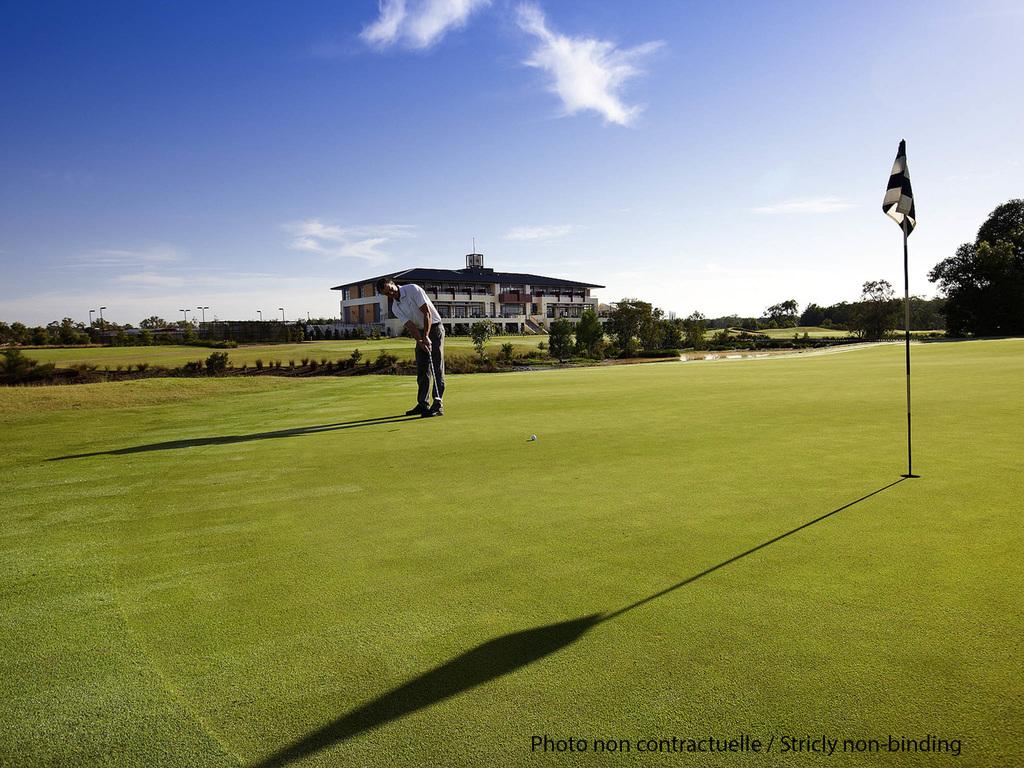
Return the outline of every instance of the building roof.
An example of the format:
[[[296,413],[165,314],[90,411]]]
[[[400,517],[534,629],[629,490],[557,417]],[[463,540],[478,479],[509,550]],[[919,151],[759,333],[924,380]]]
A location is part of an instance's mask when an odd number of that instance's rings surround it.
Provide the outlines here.
[[[390,278],[402,283],[428,281],[454,283],[472,283],[489,282],[519,284],[528,284],[532,286],[563,286],[577,288],[602,288],[606,286],[559,278],[512,272],[497,272],[490,268],[474,267],[455,270],[417,267],[348,283],[333,287],[331,290],[338,290],[370,282],[375,282],[382,278]]]

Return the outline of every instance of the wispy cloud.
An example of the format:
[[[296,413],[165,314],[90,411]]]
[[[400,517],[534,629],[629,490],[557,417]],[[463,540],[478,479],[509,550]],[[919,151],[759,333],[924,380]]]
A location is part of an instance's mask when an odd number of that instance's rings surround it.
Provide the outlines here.
[[[549,89],[561,99],[566,116],[585,110],[592,110],[602,115],[607,122],[628,126],[641,112],[642,106],[624,104],[620,93],[626,83],[643,72],[636,64],[643,58],[662,46],[663,41],[651,41],[632,48],[620,48],[613,42],[583,37],[571,37],[553,32],[549,27],[543,12],[536,4],[524,3],[517,8],[518,25],[525,32],[537,38],[538,44],[525,64],[545,71],[551,78]]]
[[[362,29],[360,36],[365,43],[376,48],[383,49],[399,43],[406,47],[420,50],[429,48],[438,42],[451,30],[463,27],[473,12],[489,4],[490,0],[385,0],[379,0],[379,18]]]
[[[91,250],[74,257],[68,266],[86,268],[125,268],[172,263],[180,260],[181,254],[175,247],[165,244],[160,244],[143,248],[133,249],[103,249]]]
[[[184,285],[185,281],[181,276],[164,274],[148,271],[140,273],[118,275],[114,280],[115,283],[126,285],[163,287],[178,287]]]
[[[381,249],[394,240],[415,237],[415,228],[410,225],[392,225],[345,227],[324,223],[317,218],[285,224],[285,229],[293,235],[288,248],[317,254],[331,260],[342,258],[352,258],[374,263],[386,260],[389,255]]]
[[[575,225],[567,224],[561,225],[519,226],[511,228],[503,237],[507,240],[524,241],[550,241],[564,237],[577,229]]]
[[[754,212],[764,214],[829,214],[849,209],[855,207],[852,203],[837,197],[823,197],[808,199],[792,200],[753,208]]]

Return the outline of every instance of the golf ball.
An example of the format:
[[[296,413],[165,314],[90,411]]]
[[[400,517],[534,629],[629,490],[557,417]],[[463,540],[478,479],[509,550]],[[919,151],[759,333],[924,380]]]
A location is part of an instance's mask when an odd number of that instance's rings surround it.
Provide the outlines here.
[[[538,439],[536,434],[532,434],[529,439],[529,441],[535,441]]]

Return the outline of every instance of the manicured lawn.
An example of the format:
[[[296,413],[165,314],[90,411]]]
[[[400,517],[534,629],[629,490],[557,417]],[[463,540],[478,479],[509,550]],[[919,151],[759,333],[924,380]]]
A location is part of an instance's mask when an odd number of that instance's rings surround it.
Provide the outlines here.
[[[412,359],[414,355],[414,342],[409,338],[342,340],[320,341],[291,344],[247,345],[227,350],[232,364],[252,366],[258,358],[267,363],[278,359],[286,365],[293,359],[298,366],[303,358],[319,360],[326,358],[333,362],[341,358],[347,359],[356,347],[363,353],[363,360],[376,357],[381,350],[386,350],[402,359]],[[189,361],[204,359],[216,350],[206,348],[175,345],[144,347],[127,347],[43,349],[25,350],[25,355],[41,362],[52,362],[62,367],[85,363],[111,367],[148,363],[155,366],[177,367]],[[540,342],[549,340],[546,335],[530,336],[500,336],[492,338],[487,347],[488,355],[497,355],[503,343],[513,343],[516,353],[534,351]],[[471,338],[465,336],[448,336],[446,340],[446,355],[475,355]]]
[[[772,338],[783,339],[792,339],[796,333],[801,339],[806,333],[809,338],[844,338],[854,335],[848,331],[839,329],[811,326],[798,326],[800,327],[768,329],[756,332]],[[911,330],[912,335],[935,333],[939,331],[917,331]],[[898,330],[896,334],[902,334]]]
[[[0,478],[0,764],[16,766],[345,766],[782,765],[1011,766],[1023,764],[1021,502],[1024,497],[1024,340],[919,345],[914,348],[916,479],[892,485],[905,470],[903,349],[890,344],[830,356],[451,377],[444,419],[378,420],[412,405],[412,377],[170,380],[0,390]],[[530,754],[531,735],[619,738],[737,736],[774,737],[776,755]],[[962,740],[962,754],[778,755],[781,736],[838,738],[935,737]],[[752,552],[756,547],[853,502],[857,503]],[[649,595],[654,599],[599,621]]]

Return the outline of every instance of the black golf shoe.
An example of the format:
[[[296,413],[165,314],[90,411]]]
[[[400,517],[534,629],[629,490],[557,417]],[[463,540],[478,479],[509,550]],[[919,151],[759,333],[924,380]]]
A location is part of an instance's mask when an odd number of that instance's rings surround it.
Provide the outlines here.
[[[434,416],[444,416],[444,411],[443,405],[440,401],[435,401],[430,408],[430,413]]]
[[[411,416],[422,415],[428,412],[429,408],[423,405],[418,403],[415,407],[405,412],[405,416]]]

